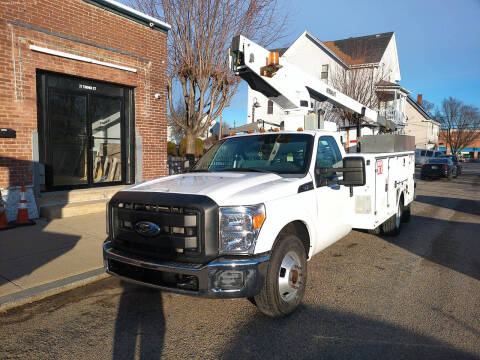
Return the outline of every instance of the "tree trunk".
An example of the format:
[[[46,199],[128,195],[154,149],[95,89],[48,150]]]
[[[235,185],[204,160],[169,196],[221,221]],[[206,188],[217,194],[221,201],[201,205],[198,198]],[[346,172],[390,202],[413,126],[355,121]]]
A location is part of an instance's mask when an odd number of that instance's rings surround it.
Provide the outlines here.
[[[194,134],[192,133],[186,133],[186,154],[190,154],[194,156],[195,154],[195,140],[196,138]]]

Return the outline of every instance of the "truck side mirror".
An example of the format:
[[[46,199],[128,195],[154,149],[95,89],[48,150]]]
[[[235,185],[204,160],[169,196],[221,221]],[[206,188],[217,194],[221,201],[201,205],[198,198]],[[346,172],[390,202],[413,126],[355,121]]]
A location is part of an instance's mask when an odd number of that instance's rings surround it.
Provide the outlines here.
[[[365,160],[363,157],[355,156],[351,156],[343,158],[343,167],[339,168],[328,168],[324,167],[315,169],[315,175],[317,186],[325,186],[331,184],[338,184],[351,187],[356,186],[361,186],[365,185],[366,181],[365,166]],[[335,180],[323,179],[321,176],[330,172],[343,172],[343,180]]]
[[[343,172],[343,180],[339,183],[346,186],[361,186],[365,185],[366,181],[365,166],[365,158],[356,156],[352,156],[350,157],[345,157],[343,160],[343,168],[338,170]]]

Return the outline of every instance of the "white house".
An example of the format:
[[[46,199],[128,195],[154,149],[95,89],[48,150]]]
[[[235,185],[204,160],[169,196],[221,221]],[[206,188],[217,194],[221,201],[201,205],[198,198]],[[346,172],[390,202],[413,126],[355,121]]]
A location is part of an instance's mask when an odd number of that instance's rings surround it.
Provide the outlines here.
[[[438,145],[438,141],[440,124],[431,117],[421,106],[422,96],[419,94],[416,101],[409,96],[407,99],[406,110],[407,121],[405,129],[405,134],[415,136],[415,147],[421,149],[434,149]]]
[[[376,110],[387,119],[392,121],[402,128],[406,121],[405,110],[406,98],[409,92],[397,84],[401,79],[395,36],[393,32],[365,36],[331,41],[322,41],[306,31],[287,48],[272,50],[279,52],[279,56],[285,59],[290,63],[297,66],[305,71],[337,88],[332,80],[335,74],[356,69],[371,69],[372,79],[382,79],[373,85],[372,80],[372,93],[381,94],[376,102]],[[254,121],[262,120],[266,122],[280,125],[284,117],[284,112],[279,106],[258,92],[248,88],[247,123]],[[318,103],[312,101],[314,109],[322,109],[328,113],[332,106],[327,103]]]

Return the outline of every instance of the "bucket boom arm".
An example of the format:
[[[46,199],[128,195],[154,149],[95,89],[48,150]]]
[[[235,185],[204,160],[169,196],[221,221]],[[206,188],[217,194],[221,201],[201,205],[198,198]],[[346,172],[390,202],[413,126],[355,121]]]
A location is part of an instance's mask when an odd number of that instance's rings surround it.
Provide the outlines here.
[[[310,98],[320,101],[327,101],[340,108],[350,110],[362,117],[363,120],[376,125],[378,113],[328,85],[323,81],[308,74],[286,60],[277,56],[273,53],[241,35],[232,38],[230,53],[230,65],[234,73],[246,81],[252,89],[260,92],[286,110],[302,110],[306,113],[311,110]]]

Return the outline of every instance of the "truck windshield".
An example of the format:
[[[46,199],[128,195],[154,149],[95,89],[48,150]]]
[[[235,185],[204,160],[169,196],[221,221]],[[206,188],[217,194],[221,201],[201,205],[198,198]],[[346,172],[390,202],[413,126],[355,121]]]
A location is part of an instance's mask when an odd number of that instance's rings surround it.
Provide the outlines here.
[[[282,174],[306,174],[311,159],[313,140],[313,136],[306,134],[274,134],[266,134],[234,137],[228,138],[213,145],[207,152],[197,163],[193,169],[196,172],[204,171],[213,172],[227,171],[264,172],[268,172]]]

